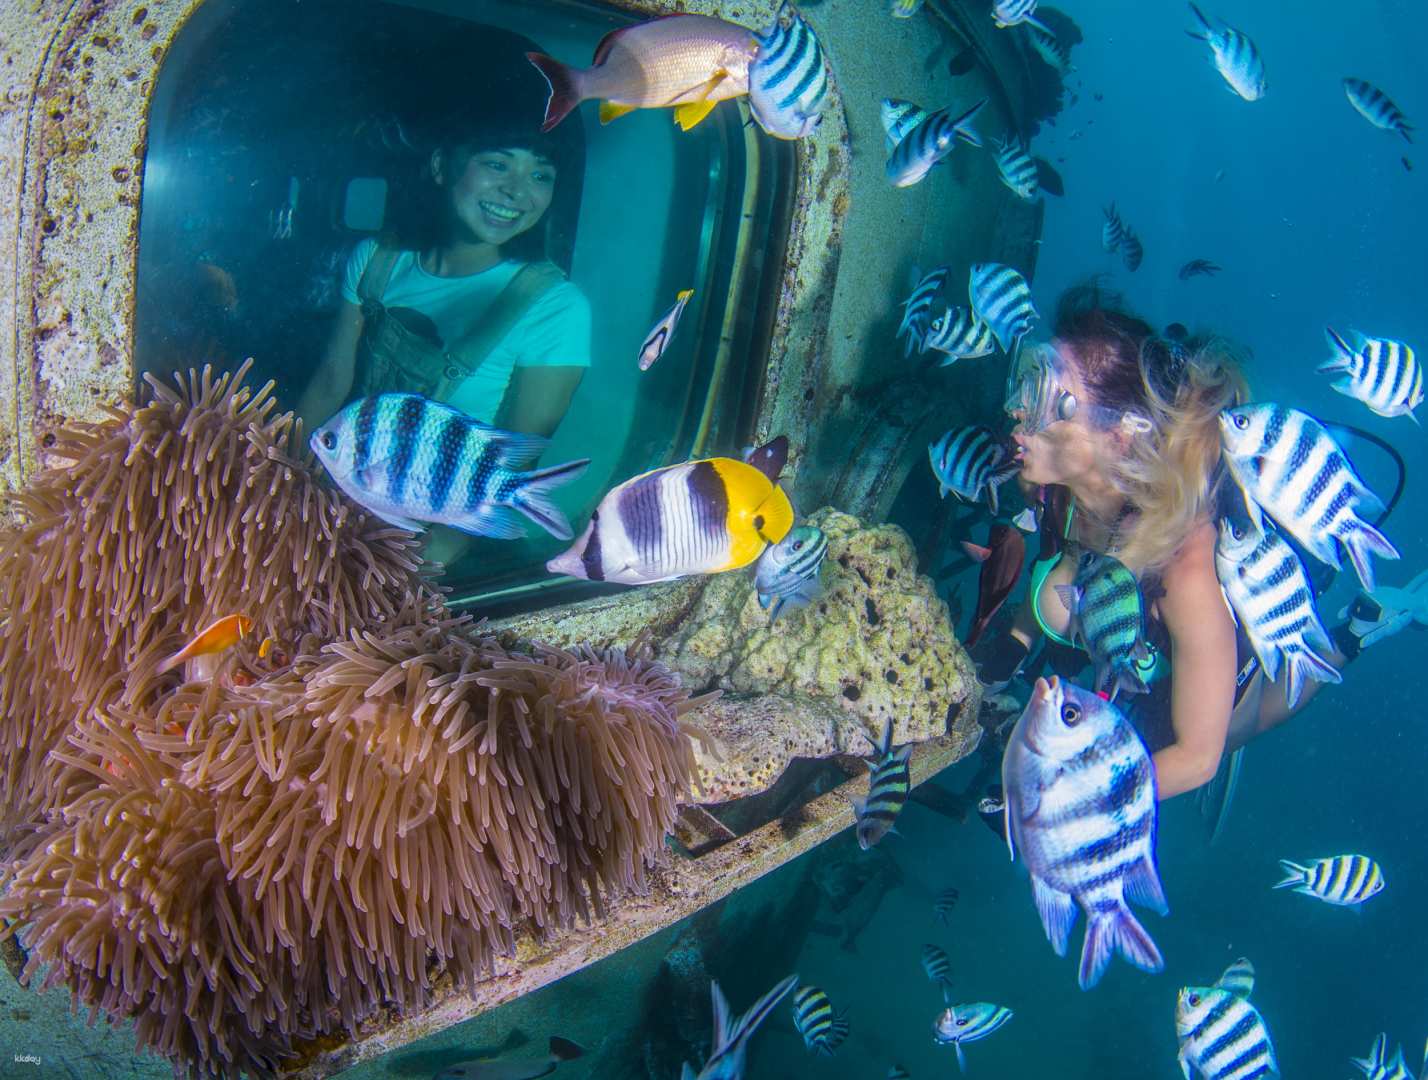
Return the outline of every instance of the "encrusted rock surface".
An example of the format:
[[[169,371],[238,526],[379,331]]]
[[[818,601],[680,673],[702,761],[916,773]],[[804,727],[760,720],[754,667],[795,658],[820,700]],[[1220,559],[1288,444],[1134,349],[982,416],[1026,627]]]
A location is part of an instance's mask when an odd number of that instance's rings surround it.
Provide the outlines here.
[[[696,719],[721,745],[723,761],[700,751],[702,802],[724,801],[763,790],[775,781],[791,758],[870,752],[865,737],[876,738],[891,717],[894,743],[915,742],[946,734],[964,740],[966,752],[974,745],[979,690],[969,658],[952,633],[946,605],[935,594],[930,581],[916,572],[915,554],[906,533],[892,525],[863,528],[856,518],[825,507],[808,520],[828,534],[830,549],[822,570],[823,593],[805,608],[784,612],[775,624],[757,603],[749,571],[711,576],[678,629],[658,646],[658,656],[698,689],[723,688],[724,697],[701,710]]]

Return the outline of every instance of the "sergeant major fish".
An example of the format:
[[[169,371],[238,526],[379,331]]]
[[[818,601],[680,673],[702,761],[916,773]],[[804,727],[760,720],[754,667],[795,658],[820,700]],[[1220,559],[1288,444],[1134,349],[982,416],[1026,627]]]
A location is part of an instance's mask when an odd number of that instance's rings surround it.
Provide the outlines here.
[[[1253,988],[1253,970],[1247,960],[1239,960],[1211,987],[1186,986],[1179,991],[1176,1007],[1176,1027],[1179,1046],[1177,1058],[1187,1080],[1194,1066],[1204,1080],[1254,1080],[1278,1074],[1277,1062],[1264,1019],[1247,999]],[[1226,984],[1233,972],[1233,983]]]
[[[1282,665],[1286,672],[1286,700],[1293,709],[1307,678],[1334,683],[1342,681],[1339,672],[1324,659],[1333,647],[1314,606],[1314,595],[1300,557],[1273,529],[1258,529],[1251,523],[1226,516],[1219,521],[1216,551],[1217,575],[1235,617],[1252,646],[1267,679],[1276,680]]]
[[[927,110],[909,101],[888,98],[882,100],[880,107],[880,121],[885,134],[885,148],[889,154],[906,135],[920,124],[929,115]]]
[[[710,982],[713,1011],[713,1043],[710,1055],[704,1066],[698,1073],[686,1062],[681,1070],[681,1080],[743,1080],[748,1041],[759,1026],[797,983],[797,974],[787,977],[764,994],[739,1018],[731,1018],[728,1004],[717,982]]]
[[[1188,36],[1205,42],[1211,50],[1211,61],[1233,92],[1245,100],[1253,102],[1263,97],[1266,90],[1265,71],[1263,61],[1253,41],[1242,32],[1221,21],[1208,19],[1195,4],[1191,2],[1190,7],[1200,25],[1199,31],[1187,31]]]
[[[781,436],[752,454],[750,463],[726,457],[696,460],[652,470],[619,484],[603,497],[582,534],[571,548],[546,562],[549,571],[574,577],[631,584],[647,584],[695,574],[715,573],[747,566],[762,554],[766,546],[781,541],[793,526],[794,512],[786,494],[775,482],[787,458],[787,439]]]
[[[665,352],[688,302],[695,292],[691,289],[678,292],[675,303],[658,321],[647,336],[640,349],[638,363],[639,370],[644,371],[649,369]]]
[[[849,1034],[849,1025],[845,1012],[835,1013],[827,994],[816,986],[802,986],[794,993],[793,1002],[794,1022],[808,1049],[821,1056],[832,1056]]]
[[[1016,269],[999,263],[987,262],[972,265],[969,276],[969,297],[974,313],[991,327],[1002,350],[1011,353],[1014,345],[1027,333],[1038,316],[1032,301],[1030,288],[1025,278]]]
[[[993,515],[998,512],[997,488],[1017,473],[1019,466],[988,428],[978,425],[950,429],[929,447],[929,455],[933,471],[939,482],[939,494],[943,499],[949,490],[962,499],[975,502],[984,489]]]
[[[907,338],[904,345],[904,356],[910,355],[915,346],[919,352],[926,349],[925,337],[928,329],[928,319],[932,304],[945,285],[950,272],[947,266],[939,266],[918,278],[912,292],[903,305],[903,316],[896,335]],[[918,272],[915,267],[912,275],[917,276]]]
[[[1045,33],[1051,33],[1050,29],[1037,19],[1034,13],[1039,0],[995,0],[992,10],[993,21],[997,28],[1007,28],[1022,24]]]
[[[1411,126],[1402,112],[1390,98],[1376,87],[1364,80],[1350,77],[1342,81],[1348,100],[1357,112],[1377,128],[1397,132],[1407,141],[1412,142]]]
[[[675,120],[686,132],[705,118],[717,102],[741,96],[749,92],[749,69],[758,52],[758,39],[748,28],[709,16],[694,14],[673,14],[612,31],[598,42],[591,67],[575,69],[537,51],[525,55],[547,81],[550,91],[542,131],[552,130],[583,100],[601,99],[600,118],[603,124],[638,108],[675,108]]]
[[[1354,906],[1381,892],[1385,884],[1381,869],[1375,861],[1363,855],[1341,855],[1319,859],[1305,866],[1281,858],[1280,865],[1286,877],[1273,888],[1293,888],[1295,892],[1315,897],[1335,906]]]
[[[809,524],[793,527],[782,540],[770,546],[759,559],[755,577],[756,595],[761,608],[770,609],[770,626],[774,623],[784,609],[790,610],[805,606],[817,595],[819,588],[819,573],[828,550],[828,539],[821,529]]]
[[[1143,600],[1137,580],[1125,566],[1111,556],[1086,551],[1081,556],[1073,584],[1056,586],[1055,591],[1071,615],[1071,633],[1081,640],[1096,666],[1096,690],[1114,700],[1120,690],[1141,694],[1148,689],[1141,675],[1141,665],[1150,659],[1145,641]]]
[[[1390,418],[1405,415],[1417,422],[1414,411],[1424,398],[1423,373],[1412,348],[1401,341],[1367,336],[1351,331],[1346,339],[1331,328],[1326,328],[1326,335],[1335,354],[1317,370],[1344,376],[1331,384],[1332,389],[1360,401],[1378,415]]]
[[[341,489],[375,515],[403,529],[422,531],[424,521],[442,524],[476,535],[510,540],[526,535],[517,513],[526,517],[557,538],[568,539],[573,535],[566,516],[549,497],[552,490],[580,475],[589,463],[588,457],[533,471],[523,471],[549,444],[549,439],[497,429],[444,404],[410,393],[389,393],[357,399],[312,433],[309,445]]]
[[[911,787],[908,761],[912,751],[911,743],[896,747],[892,746],[892,722],[890,718],[885,723],[881,742],[872,744],[877,756],[871,760],[868,795],[864,798],[851,799],[856,821],[856,837],[861,849],[868,850],[894,829],[893,824],[908,797]]]
[[[890,14],[895,18],[911,18],[923,7],[924,0],[890,0]]]
[[[1128,271],[1133,272],[1138,270],[1143,261],[1144,251],[1143,245],[1136,233],[1128,227],[1124,227],[1121,242],[1121,248],[1124,265]]]
[[[930,349],[944,353],[945,357],[940,366],[948,366],[959,359],[974,358],[992,354],[996,348],[996,337],[989,325],[981,320],[967,307],[951,306],[931,321],[923,341],[924,350]]]
[[[1415,1080],[1403,1057],[1402,1046],[1397,1047],[1392,1057],[1387,1056],[1387,1033],[1380,1033],[1375,1039],[1368,1056],[1364,1058],[1352,1058],[1351,1063],[1364,1073],[1366,1080]],[[1425,1050],[1425,1074],[1428,1074],[1428,1050]]]
[[[805,19],[784,0],[769,31],[758,37],[758,55],[749,69],[749,104],[754,119],[769,134],[782,139],[797,139],[810,135],[821,121],[830,83],[830,75],[825,55],[817,37]]]
[[[951,962],[945,950],[933,944],[924,944],[921,951],[921,965],[929,980],[941,987],[945,1004],[951,983]]]
[[[959,138],[973,146],[982,146],[981,138],[971,126],[971,121],[987,102],[985,97],[955,118],[947,107],[928,114],[918,124],[899,139],[892,149],[886,165],[886,175],[895,187],[909,187],[919,182],[952,151],[955,139]]]
[[[1128,899],[1164,914],[1167,908],[1155,862],[1157,815],[1155,771],[1147,749],[1132,725],[1107,700],[1053,677],[1036,680],[1031,697],[1008,740],[1002,767],[1008,845],[1013,857],[1020,851],[1030,871],[1034,897],[1046,934],[1058,956],[1064,956],[1078,901],[1088,918],[1079,971],[1080,988],[1089,989],[1099,981],[1116,950],[1143,970],[1159,971],[1164,965],[1158,948],[1128,906]]]
[[[1179,280],[1187,280],[1194,276],[1212,276],[1220,271],[1221,267],[1208,260],[1201,258],[1196,258],[1185,263],[1178,272]]]
[[[445,1067],[436,1073],[433,1080],[530,1080],[551,1075],[561,1062],[579,1059],[585,1052],[578,1044],[559,1037],[552,1036],[549,1041],[549,1055],[543,1058],[519,1060],[472,1060]]]
[[[1020,197],[1029,200],[1036,196],[1039,184],[1037,166],[1019,139],[1010,135],[1005,139],[998,139],[995,144],[994,160],[1000,176],[1006,186]]]
[[[939,892],[934,902],[934,913],[940,923],[947,925],[950,916],[960,897],[959,891],[954,888],[948,888]]]
[[[1347,553],[1366,592],[1375,588],[1371,555],[1397,560],[1399,553],[1379,531],[1359,516],[1360,509],[1373,514],[1383,506],[1375,494],[1365,485],[1327,431],[1309,414],[1266,402],[1222,410],[1219,419],[1225,461],[1246,497],[1253,524],[1263,529],[1261,512],[1268,512],[1275,522],[1316,558],[1336,568],[1341,566],[1339,547]]]
[[[933,1040],[942,1045],[954,1045],[959,1065],[965,1072],[966,1064],[963,1044],[973,1042],[989,1036],[1007,1023],[1014,1015],[1011,1009],[985,1002],[949,1006],[933,1023]]]
[[[1104,250],[1109,253],[1114,253],[1120,246],[1124,238],[1125,230],[1124,225],[1117,211],[1114,202],[1109,207],[1105,208],[1103,212],[1106,219],[1102,231],[1102,245]]]

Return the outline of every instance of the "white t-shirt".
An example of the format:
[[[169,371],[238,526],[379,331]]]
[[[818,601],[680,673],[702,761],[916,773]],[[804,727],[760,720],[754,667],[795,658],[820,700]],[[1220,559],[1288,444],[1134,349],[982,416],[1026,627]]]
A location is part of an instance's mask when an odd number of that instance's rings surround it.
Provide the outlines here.
[[[562,366],[590,366],[591,314],[590,303],[578,287],[567,281],[558,284],[534,301],[471,376],[458,385],[446,403],[486,423],[493,422],[515,367]],[[466,276],[444,277],[433,275],[421,267],[415,251],[401,251],[380,300],[385,307],[411,307],[432,319],[445,344],[460,338],[487,309],[524,264],[508,259],[486,270]],[[363,273],[378,245],[374,237],[358,242],[347,262],[341,289],[344,301],[360,305],[358,287]]]

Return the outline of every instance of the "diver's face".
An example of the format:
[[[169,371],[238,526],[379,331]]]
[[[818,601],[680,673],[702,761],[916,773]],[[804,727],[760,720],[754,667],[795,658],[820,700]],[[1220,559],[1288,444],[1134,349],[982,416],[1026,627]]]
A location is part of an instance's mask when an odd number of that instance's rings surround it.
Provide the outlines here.
[[[501,246],[535,226],[549,207],[554,196],[556,169],[550,161],[525,149],[514,148],[479,152],[471,155],[453,176],[447,177],[438,169],[438,182],[447,188],[452,213],[461,239]],[[459,157],[453,164],[460,165]]]
[[[1099,470],[1106,454],[1112,451],[1110,436],[1094,427],[1089,421],[1090,409],[1078,407],[1070,418],[1049,423],[1035,434],[1027,434],[1024,425],[1019,422],[1013,433],[1023,480],[1034,485],[1062,484],[1068,485]],[[1061,389],[1074,395],[1077,404],[1090,400],[1074,346],[1058,339],[1053,344],[1066,362],[1060,368]],[[1021,413],[1013,413],[1019,421]]]

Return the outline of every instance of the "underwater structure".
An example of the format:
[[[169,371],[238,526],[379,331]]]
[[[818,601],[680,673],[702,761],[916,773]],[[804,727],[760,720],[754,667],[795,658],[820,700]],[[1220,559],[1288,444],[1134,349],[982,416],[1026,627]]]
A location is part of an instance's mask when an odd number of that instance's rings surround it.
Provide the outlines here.
[[[886,182],[878,102],[889,95],[967,104],[984,97],[983,130],[1027,132],[1054,107],[1059,80],[1020,38],[996,31],[981,5],[931,0],[919,20],[874,19],[844,4],[808,7],[834,76],[822,123],[807,138],[776,142],[725,103],[694,133],[646,116],[620,120],[661,198],[632,221],[587,211],[639,177],[606,160],[586,117],[584,182],[550,232],[574,281],[589,280],[598,328],[646,324],[648,309],[625,300],[638,282],[658,294],[697,271],[705,305],[685,315],[689,356],[668,358],[637,384],[633,351],[590,411],[603,433],[587,495],[645,469],[787,437],[792,453],[781,486],[830,543],[819,599],[772,622],[742,572],[629,588],[557,581],[494,557],[486,576],[436,578],[412,536],[366,513],[325,480],[293,415],[323,304],[296,311],[299,283],[249,263],[303,237],[305,213],[347,240],[379,230],[401,184],[367,160],[320,186],[312,165],[271,164],[278,145],[406,143],[408,134],[311,100],[315,128],[286,133],[301,70],[335,65],[360,37],[319,3],[279,14],[228,0],[87,3],[39,3],[0,12],[0,483],[8,495],[0,556],[3,916],[23,947],[25,979],[65,987],[94,1016],[134,1022],[138,1041],[190,1076],[329,1075],[513,1000],[705,908],[852,825],[848,796],[867,789],[862,757],[888,721],[919,783],[976,748],[980,689],[912,536],[886,520],[939,432],[1001,401],[991,381],[928,384],[893,336],[909,267],[995,260],[1033,272],[1041,209],[1008,191],[986,159],[955,154],[921,185],[898,189]],[[460,23],[472,42],[512,35],[578,56],[604,32],[675,10],[661,3],[482,3],[365,4],[388,56]],[[175,645],[238,609],[253,625],[233,649],[163,670]],[[778,4],[689,0],[677,8],[766,28]],[[593,260],[625,236],[641,265],[599,275]],[[552,451],[582,436],[574,417]]]

